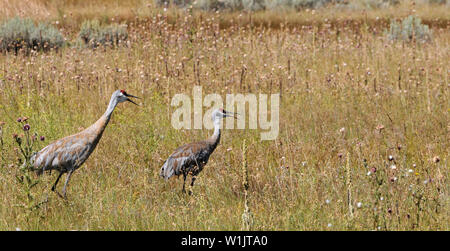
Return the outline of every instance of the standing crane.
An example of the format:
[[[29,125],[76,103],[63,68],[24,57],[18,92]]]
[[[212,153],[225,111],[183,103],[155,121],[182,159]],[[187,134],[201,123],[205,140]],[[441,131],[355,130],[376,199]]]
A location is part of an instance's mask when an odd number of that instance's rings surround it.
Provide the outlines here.
[[[190,186],[193,187],[196,177],[207,163],[211,154],[213,153],[219,142],[221,133],[220,126],[220,120],[225,117],[234,117],[236,120],[236,113],[228,112],[221,108],[215,110],[212,114],[212,119],[214,123],[214,133],[209,139],[202,141],[186,144],[176,149],[164,163],[160,170],[160,176],[166,180],[174,175],[178,176],[182,173],[183,177],[183,185],[182,192],[185,193],[185,184],[187,176],[191,173],[192,177]],[[188,194],[192,194],[190,190]]]
[[[59,174],[51,190],[55,191],[58,182],[63,174],[67,172],[67,177],[62,191],[62,195],[57,192],[58,195],[66,199],[66,188],[73,172],[81,166],[86,161],[97,145],[107,125],[116,106],[120,103],[128,101],[136,105],[138,105],[128,97],[139,98],[132,95],[128,94],[123,90],[118,90],[113,93],[106,111],[96,122],[84,130],[78,133],[58,140],[50,144],[34,155],[31,159],[34,169],[39,176],[45,171],[58,170]]]

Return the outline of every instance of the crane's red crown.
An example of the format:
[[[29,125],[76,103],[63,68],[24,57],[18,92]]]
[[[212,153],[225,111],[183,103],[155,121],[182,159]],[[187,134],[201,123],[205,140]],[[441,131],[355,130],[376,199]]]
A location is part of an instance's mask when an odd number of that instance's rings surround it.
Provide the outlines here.
[[[122,89],[122,90],[119,91],[123,94],[126,94],[125,90]]]

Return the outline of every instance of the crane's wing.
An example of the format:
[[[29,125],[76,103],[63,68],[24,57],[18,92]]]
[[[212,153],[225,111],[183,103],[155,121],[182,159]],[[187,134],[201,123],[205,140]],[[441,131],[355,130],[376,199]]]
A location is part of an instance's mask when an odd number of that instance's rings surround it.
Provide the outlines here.
[[[199,162],[206,153],[208,147],[208,143],[204,141],[200,141],[202,142],[197,142],[184,145],[176,149],[169,157],[162,166],[160,170],[160,176],[167,180],[174,175],[180,175],[182,171],[183,167],[188,167],[192,165],[198,165],[198,160]]]
[[[85,138],[80,135],[72,135],[56,141],[47,146],[40,151],[31,159],[34,167],[38,174],[41,174],[43,171],[55,169],[62,170],[69,168],[76,168],[80,166],[89,156],[92,148],[92,144]]]

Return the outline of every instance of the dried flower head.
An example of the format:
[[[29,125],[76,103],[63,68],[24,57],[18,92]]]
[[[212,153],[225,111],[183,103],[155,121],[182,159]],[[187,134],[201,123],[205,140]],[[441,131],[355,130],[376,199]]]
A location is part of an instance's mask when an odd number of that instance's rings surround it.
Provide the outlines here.
[[[385,128],[384,125],[381,124],[377,126],[376,129],[377,130],[380,132]]]
[[[432,160],[433,160],[434,163],[438,163],[440,160],[439,156],[434,156]]]

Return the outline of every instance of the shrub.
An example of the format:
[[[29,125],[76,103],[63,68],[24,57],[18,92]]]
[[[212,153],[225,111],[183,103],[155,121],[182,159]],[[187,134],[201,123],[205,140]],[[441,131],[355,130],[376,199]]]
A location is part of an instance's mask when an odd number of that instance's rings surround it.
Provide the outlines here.
[[[393,40],[401,40],[410,42],[414,40],[420,42],[426,42],[431,41],[432,37],[432,32],[427,25],[421,24],[421,19],[411,15],[404,19],[400,23],[394,20],[391,21],[390,27],[389,31],[384,32],[387,34],[388,39]]]
[[[17,17],[6,21],[0,28],[0,51],[14,51],[16,54],[20,49],[31,50],[41,50],[45,51],[62,47],[64,44],[64,38],[58,30],[51,25],[40,23],[36,26],[31,19],[24,19]]]
[[[128,35],[127,30],[125,25],[112,24],[104,26],[100,25],[99,20],[88,20],[83,22],[79,33],[78,37],[86,47],[95,48],[99,46],[109,46],[113,47],[119,45],[128,39]]]
[[[168,6],[171,4],[180,7],[187,7],[191,5],[196,9],[209,10],[226,10],[237,11],[244,10],[249,11],[283,9],[292,9],[296,10],[309,9],[317,9],[331,4],[342,7],[353,9],[371,8],[369,9],[381,8],[395,5],[399,3],[399,0],[194,0],[155,0],[156,3],[161,6]],[[432,1],[446,1],[444,0],[429,0]]]

